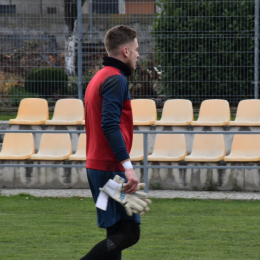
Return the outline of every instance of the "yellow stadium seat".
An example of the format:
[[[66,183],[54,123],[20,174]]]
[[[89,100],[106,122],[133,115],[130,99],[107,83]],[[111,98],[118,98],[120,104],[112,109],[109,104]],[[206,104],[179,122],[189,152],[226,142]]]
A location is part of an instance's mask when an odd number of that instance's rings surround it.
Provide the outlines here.
[[[221,100],[213,99],[211,100],[207,100],[203,101],[200,108],[198,120],[197,121],[193,121],[192,120],[191,125],[198,126],[219,126],[228,125],[230,121],[230,110],[229,103],[225,100]]]
[[[69,156],[69,160],[78,161],[86,161],[86,134],[80,134],[78,144],[77,150],[75,154]]]
[[[190,155],[185,157],[185,161],[202,162],[217,162],[224,159],[225,155],[226,155],[225,151],[225,147],[223,135],[217,134],[196,134],[194,138],[193,146],[192,151]]]
[[[157,134],[155,141],[154,149],[152,154],[148,156],[148,161],[180,161],[184,159],[187,154],[185,138],[183,134]]]
[[[191,101],[183,99],[174,99],[172,100],[167,100],[164,104],[161,120],[159,121],[155,121],[155,125],[163,125],[168,126],[166,125],[173,126],[179,126],[190,125],[193,120],[193,109]]]
[[[29,125],[40,125],[45,124],[46,120],[50,119],[49,118],[48,104],[46,100],[45,99],[35,98],[26,98],[22,100],[21,100],[18,111],[17,117],[14,119],[10,119],[9,122],[10,124]]]
[[[248,100],[244,100],[240,101],[237,108],[237,112],[236,117],[234,121],[230,121],[229,125],[236,126],[260,126],[260,100],[252,99]]]
[[[84,118],[84,110],[83,103],[81,100],[77,99],[61,99],[56,102],[53,116],[52,120],[47,120],[45,124],[48,125],[80,125],[82,121]]]
[[[45,133],[47,134],[42,134],[40,145],[38,153],[31,156],[31,159],[36,160],[63,160],[68,159],[71,154],[72,154],[72,150],[70,136],[69,134],[51,134]]]
[[[260,161],[260,135],[256,135],[252,134],[253,135],[247,134],[249,135],[235,134],[234,137],[230,154],[224,158],[225,161],[230,162],[249,162]]]
[[[137,99],[131,101],[133,117],[133,124],[136,125],[153,125],[155,122],[157,118],[157,116],[156,105],[154,101],[149,99]]]
[[[32,156],[31,155],[35,153],[34,141],[33,136],[31,133],[6,133],[4,137],[2,149],[0,153],[0,160],[24,160],[28,159]]]
[[[144,157],[143,140],[143,134],[135,134],[133,135],[133,139],[132,148],[130,154],[130,160],[133,161],[142,161]]]

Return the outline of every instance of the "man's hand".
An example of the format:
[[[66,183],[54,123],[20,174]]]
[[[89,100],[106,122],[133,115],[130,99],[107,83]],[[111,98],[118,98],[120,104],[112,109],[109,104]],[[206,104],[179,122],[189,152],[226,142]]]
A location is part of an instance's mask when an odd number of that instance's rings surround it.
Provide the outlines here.
[[[146,193],[143,191],[145,187],[145,183],[138,183],[138,187],[137,190],[133,195],[137,196],[138,198],[144,201],[148,205],[141,211],[139,211],[135,209],[131,208],[132,213],[137,214],[139,214],[141,216],[150,211],[150,208],[147,206],[152,203],[147,197],[147,193]],[[114,181],[119,184],[124,184],[126,180],[118,175],[116,175],[113,180]]]
[[[138,186],[138,180],[134,171],[132,167],[131,169],[126,169],[125,172],[126,177],[128,181],[124,186],[123,190],[125,193],[129,193],[131,194],[135,192],[137,190]]]
[[[143,199],[147,199],[147,194],[141,194],[142,199],[138,196],[134,194],[128,194],[122,191],[124,184],[120,182],[121,183],[117,183],[116,181],[110,179],[104,186],[103,188],[100,188],[100,190],[106,193],[113,199],[121,204],[125,209],[128,216],[132,216],[134,212],[136,212],[143,213],[147,211],[148,207],[147,208],[148,203]]]

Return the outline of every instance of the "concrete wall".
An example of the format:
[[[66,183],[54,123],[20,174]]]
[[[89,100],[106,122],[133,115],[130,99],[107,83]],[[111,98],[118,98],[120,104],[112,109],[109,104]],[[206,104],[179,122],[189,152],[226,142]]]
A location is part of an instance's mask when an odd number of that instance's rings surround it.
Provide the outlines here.
[[[55,0],[57,1],[49,0],[33,0],[35,1],[29,0],[0,0],[0,5],[16,5],[16,14],[35,14],[33,15],[42,14],[47,14],[47,7],[56,8],[57,12],[56,14],[60,14],[64,15],[64,0]],[[146,2],[142,0],[133,2],[129,1],[122,0],[118,0],[118,13],[121,14],[148,14],[146,13],[153,14],[155,9],[154,2],[151,0],[150,2]],[[84,14],[89,14],[90,8],[90,1],[86,0],[82,8]],[[159,11],[158,7],[155,11]]]
[[[191,169],[165,169],[162,168],[158,169],[148,169],[148,181],[150,189],[181,190],[199,190],[212,187],[212,185],[216,185],[217,189],[221,191],[241,190],[246,191],[260,191],[260,170],[236,169],[235,170],[231,169]],[[149,162],[149,165],[182,165],[190,166],[188,165],[203,166],[260,166],[260,163],[226,163],[222,162],[216,163],[176,162]],[[135,171],[139,177],[139,181],[144,182],[143,169],[136,169]],[[140,164],[139,162],[134,164]]]
[[[22,3],[22,7],[17,8],[20,12],[15,15],[9,14],[1,14],[0,19],[0,36],[7,35],[19,36],[24,35],[46,35],[55,36],[58,49],[62,52],[64,52],[65,44],[65,34],[67,30],[64,18],[64,7],[59,7],[56,15],[44,13],[40,14],[38,5],[34,4],[29,7]],[[93,14],[92,35],[93,39],[93,43],[102,43],[107,30],[119,24],[125,24],[130,26],[136,30],[138,34],[139,47],[140,59],[147,59],[151,58],[151,54],[153,53],[154,43],[151,33],[154,15],[146,15],[142,14],[138,15],[108,14]],[[83,38],[85,43],[90,43],[90,17],[88,9],[88,2],[86,2],[83,7]],[[35,9],[35,13],[31,14],[31,13],[24,12],[24,9],[28,10]],[[47,5],[44,3],[44,10],[47,10]]]
[[[1,167],[0,170],[0,188],[41,188],[43,189],[48,188],[52,189],[67,188],[89,188],[86,172],[86,168],[33,168],[17,167],[5,168]],[[29,160],[23,161],[1,161],[0,159],[0,164],[9,164],[7,163],[16,164],[61,164],[59,163],[68,164],[84,164],[84,162],[70,162],[65,161],[61,162],[55,161],[33,161]]]
[[[35,1],[29,0],[4,0],[0,0],[0,5],[15,5],[16,7],[16,14],[30,14],[34,16],[37,15],[43,14],[47,14],[47,7],[56,8],[56,14],[64,14],[64,0],[58,0],[54,1],[50,0],[33,0]]]
[[[149,189],[182,190],[199,190],[207,188],[210,189],[210,186],[216,185],[218,190],[227,191],[234,189],[245,191],[260,191],[260,170],[228,170],[206,169],[164,169],[149,169],[148,173]],[[86,172],[86,168],[38,168],[12,167],[10,168],[0,167],[0,188],[38,188],[42,189],[85,188],[89,188]],[[260,163],[210,163],[176,163],[154,162],[149,165],[205,165],[214,166],[218,165],[237,166],[260,166]],[[84,166],[85,162],[72,162],[67,160],[62,162],[44,161],[34,161],[30,160],[22,161],[0,161],[0,164],[33,164],[37,165],[44,164],[56,164],[71,165],[80,164]],[[144,181],[143,169],[134,169],[140,182]],[[133,165],[141,165],[138,162]]]

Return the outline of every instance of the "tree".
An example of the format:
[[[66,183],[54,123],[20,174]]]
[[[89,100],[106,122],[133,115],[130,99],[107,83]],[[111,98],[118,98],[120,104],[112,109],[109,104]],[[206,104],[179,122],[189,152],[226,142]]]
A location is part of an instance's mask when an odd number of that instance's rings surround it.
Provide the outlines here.
[[[64,8],[65,22],[67,26],[67,30],[65,34],[65,68],[68,75],[73,76],[75,75],[75,54],[76,56],[75,47],[76,41],[77,15],[78,17],[77,9],[78,5],[77,4],[77,0],[64,0]],[[86,1],[87,0],[82,0],[82,7]]]

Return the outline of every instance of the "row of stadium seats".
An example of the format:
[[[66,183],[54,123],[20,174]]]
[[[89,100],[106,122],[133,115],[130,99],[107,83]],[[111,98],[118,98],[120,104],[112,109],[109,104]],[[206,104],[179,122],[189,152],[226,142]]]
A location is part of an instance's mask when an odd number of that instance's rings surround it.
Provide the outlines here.
[[[187,156],[186,145],[184,134],[157,134],[152,155],[148,155],[148,161],[161,161],[175,162],[183,160],[190,162],[218,162],[222,160],[229,162],[251,162],[260,161],[260,135],[255,134],[251,135],[250,134],[246,135],[236,134],[234,137],[230,154],[226,156],[224,139],[222,134],[197,134],[194,138],[191,154]],[[134,137],[133,145],[130,156],[132,161],[139,161],[143,160],[143,135],[139,134],[135,134]]]
[[[191,125],[196,126],[222,126],[226,125],[237,126],[260,126],[260,100],[250,99],[252,100],[241,100],[238,106],[235,121],[230,121],[230,108],[229,103],[225,100],[219,100],[215,99],[202,101],[197,121],[194,121],[193,113],[193,109],[191,101],[182,99],[174,99],[166,101],[163,108],[161,120],[157,120],[155,101],[148,100],[132,100],[132,107],[133,111],[134,125],[146,125],[181,126]]]
[[[79,138],[77,150],[75,154],[72,154],[72,148],[70,136],[69,134],[42,134],[40,144],[39,150],[37,154],[35,154],[35,149],[33,135],[30,133],[7,133],[4,137],[2,148],[0,155],[0,160],[24,160],[28,159],[39,160],[64,160],[66,159],[79,161],[86,160],[86,134],[80,134]]]
[[[9,122],[10,124],[33,125],[40,125],[44,124],[49,125],[85,125],[84,114],[84,109],[83,102],[78,99],[61,99],[57,101],[55,105],[54,112],[52,120],[49,120],[49,113],[48,104],[45,99],[33,98],[24,98],[20,103],[17,116],[15,119],[10,119]]]
[[[207,100],[203,101],[200,108],[198,120],[194,122],[193,113],[193,109],[191,101],[182,99],[174,99],[166,101],[163,108],[161,120],[157,120],[157,116],[156,105],[154,101],[149,99],[138,99],[131,101],[133,114],[133,119],[134,125],[147,125],[180,126],[192,125],[195,126],[222,126],[226,125],[237,126],[260,126],[260,100],[244,100],[239,103],[236,117],[234,121],[230,121],[230,110],[229,103],[225,100]],[[51,125],[85,125],[84,114],[84,110],[83,101],[76,99],[59,99],[56,103],[52,120],[49,120],[48,104],[46,100],[35,98],[26,98],[21,101],[16,119],[11,119],[8,123],[13,124],[40,125],[42,124]]]
[[[194,162],[217,162],[223,160],[227,162],[249,162],[260,161],[260,134],[247,135],[235,134],[233,141],[230,155],[226,156],[225,149],[225,145],[223,135],[219,134],[199,134],[195,135],[191,154],[187,156],[186,145],[184,134],[157,134],[155,141],[154,149],[152,154],[148,156],[148,161],[166,161],[171,162],[184,160]],[[78,145],[76,153],[72,155],[71,141],[69,134],[42,134],[39,150],[37,154],[35,154],[33,135],[31,133],[27,134],[23,133],[7,133],[4,137],[2,149],[0,156],[0,160],[24,160],[28,159],[39,160],[63,160],[67,159],[75,161],[86,161],[86,135],[82,133],[79,137]],[[144,159],[143,138],[143,134],[134,134],[133,145],[130,155],[131,161],[141,161]]]

